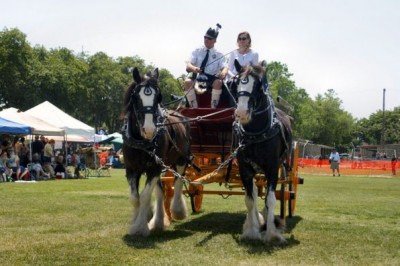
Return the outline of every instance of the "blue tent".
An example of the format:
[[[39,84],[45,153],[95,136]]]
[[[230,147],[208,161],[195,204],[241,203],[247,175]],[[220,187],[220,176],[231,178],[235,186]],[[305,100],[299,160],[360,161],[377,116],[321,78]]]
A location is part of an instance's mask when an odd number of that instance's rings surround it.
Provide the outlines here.
[[[0,133],[20,134],[29,134],[31,133],[31,129],[29,126],[25,125],[10,121],[0,117]]]

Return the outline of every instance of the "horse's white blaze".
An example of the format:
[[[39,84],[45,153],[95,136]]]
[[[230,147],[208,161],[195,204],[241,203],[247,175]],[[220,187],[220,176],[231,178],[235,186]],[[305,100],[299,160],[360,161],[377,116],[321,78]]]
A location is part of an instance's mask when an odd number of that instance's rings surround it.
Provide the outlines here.
[[[154,123],[153,118],[153,114],[150,114],[146,113],[144,117],[144,122],[141,130],[143,138],[150,140],[153,138],[156,132],[156,126]],[[149,88],[143,87],[145,88],[142,88],[139,94],[142,101],[143,107],[152,107],[154,102],[154,98],[156,94],[156,92],[153,88]]]
[[[252,199],[248,196],[246,194],[245,199],[245,204],[247,208],[248,211],[247,216],[245,222],[243,226],[243,232],[241,236],[241,239],[261,239],[259,214],[257,210],[257,202],[256,204],[257,196],[257,188],[253,181],[253,188]]]
[[[248,107],[248,105],[250,97],[246,96],[242,96],[238,98],[238,100],[237,107],[235,111],[235,115],[237,120],[242,124],[247,124],[250,120],[250,113]],[[254,81],[253,77],[249,76],[247,80],[249,82],[245,83],[240,82],[238,86],[238,92],[243,91],[247,91],[245,92],[251,93],[252,91]]]
[[[236,110],[235,111],[235,115],[238,120],[241,124],[245,124],[248,120],[249,117],[248,106],[249,97],[245,96],[241,96],[243,97],[239,97],[239,98]]]
[[[183,188],[183,183],[182,179],[178,177],[175,181],[174,184],[174,195],[171,204],[171,214],[173,219],[177,220],[181,220],[187,217],[187,207],[186,202],[184,196],[182,192]],[[183,166],[178,166],[177,164],[177,172],[182,175],[184,173],[185,167]]]

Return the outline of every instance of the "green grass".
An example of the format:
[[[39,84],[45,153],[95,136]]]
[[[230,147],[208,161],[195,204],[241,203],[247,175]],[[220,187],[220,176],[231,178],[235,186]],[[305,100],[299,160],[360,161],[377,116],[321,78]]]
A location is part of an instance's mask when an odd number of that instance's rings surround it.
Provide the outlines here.
[[[112,170],[112,177],[80,180],[61,180],[32,183],[0,183],[1,206],[0,211],[0,265],[300,265],[400,265],[400,178],[304,176],[306,184],[299,186],[295,217],[288,220],[286,236],[288,240],[288,245],[277,246],[255,241],[240,241],[241,228],[245,218],[245,209],[243,196],[233,196],[225,200],[216,195],[204,195],[202,213],[190,215],[187,220],[173,223],[166,231],[153,233],[149,238],[126,236],[132,209],[128,199],[129,189],[122,170]]]

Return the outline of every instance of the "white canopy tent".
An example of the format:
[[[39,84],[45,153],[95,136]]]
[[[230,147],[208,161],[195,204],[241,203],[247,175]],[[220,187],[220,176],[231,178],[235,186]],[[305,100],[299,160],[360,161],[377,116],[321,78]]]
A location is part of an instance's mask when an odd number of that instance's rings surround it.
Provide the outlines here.
[[[65,136],[65,130],[61,128],[56,127],[36,117],[30,115],[26,113],[22,112],[15,108],[11,107],[12,108],[5,109],[0,112],[0,117],[15,122],[22,124],[27,125],[31,128],[31,134],[35,135],[58,136]]]
[[[25,113],[41,119],[55,126],[60,128],[65,129],[66,137],[66,141],[79,142],[94,142],[95,131],[94,128],[78,120],[64,112],[60,109],[54,105],[47,101],[46,101],[26,111]]]

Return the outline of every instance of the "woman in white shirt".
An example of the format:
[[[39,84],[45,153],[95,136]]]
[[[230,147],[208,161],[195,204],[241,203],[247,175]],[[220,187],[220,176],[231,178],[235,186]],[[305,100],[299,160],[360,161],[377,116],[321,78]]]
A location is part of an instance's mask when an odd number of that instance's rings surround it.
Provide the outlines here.
[[[238,73],[235,67],[235,58],[239,62],[241,66],[245,66],[250,64],[253,65],[257,65],[259,62],[259,54],[251,49],[251,39],[250,35],[247,31],[243,31],[238,34],[237,41],[238,49],[234,50],[230,55],[228,66],[227,84],[233,97],[235,97],[237,92],[237,86],[234,79]],[[232,98],[230,101],[230,105],[234,106],[234,102]]]
[[[237,75],[238,74],[235,68],[234,63],[235,59],[243,66],[250,64],[253,65],[257,65],[259,62],[259,57],[258,53],[252,50],[251,47],[251,39],[250,35],[247,31],[243,31],[238,34],[237,41],[238,49],[237,49],[230,54],[229,64],[228,75],[230,79]]]

